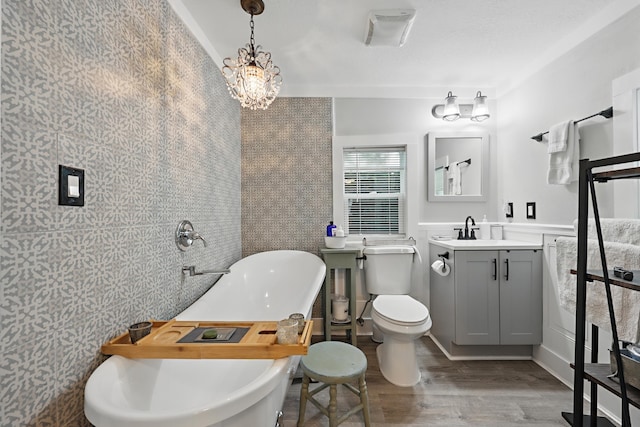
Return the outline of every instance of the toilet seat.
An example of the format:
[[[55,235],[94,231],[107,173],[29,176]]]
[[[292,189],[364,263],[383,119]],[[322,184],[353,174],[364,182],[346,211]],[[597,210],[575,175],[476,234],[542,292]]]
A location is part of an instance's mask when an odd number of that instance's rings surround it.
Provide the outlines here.
[[[373,309],[381,318],[390,323],[402,326],[416,326],[425,323],[429,317],[429,310],[421,303],[408,295],[380,295],[373,300]]]

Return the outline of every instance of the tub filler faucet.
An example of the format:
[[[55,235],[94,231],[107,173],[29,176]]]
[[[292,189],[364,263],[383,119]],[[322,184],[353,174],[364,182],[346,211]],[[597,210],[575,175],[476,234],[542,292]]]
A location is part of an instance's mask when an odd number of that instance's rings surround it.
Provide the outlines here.
[[[182,273],[185,274],[189,273],[189,276],[194,276],[208,274],[216,274],[221,275],[230,273],[230,269],[209,270],[197,271],[196,272],[196,267],[192,265],[193,266],[183,266],[182,269]]]

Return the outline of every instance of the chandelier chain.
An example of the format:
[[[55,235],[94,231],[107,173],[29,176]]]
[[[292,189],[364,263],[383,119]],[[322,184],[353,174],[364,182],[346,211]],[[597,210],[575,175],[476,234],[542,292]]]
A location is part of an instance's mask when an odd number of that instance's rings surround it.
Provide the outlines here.
[[[271,53],[262,50],[261,46],[255,46],[254,25],[254,15],[261,13],[263,8],[262,0],[241,0],[241,4],[246,12],[250,14],[250,42],[238,50],[237,58],[226,57],[223,61],[222,74],[226,81],[229,92],[233,98],[238,100],[242,106],[252,110],[259,109],[266,109],[278,95],[282,81],[279,67],[274,64],[271,59]]]
[[[255,48],[254,29],[254,16],[252,12],[251,14],[250,25],[251,33],[250,40],[251,52],[251,56],[255,58]]]

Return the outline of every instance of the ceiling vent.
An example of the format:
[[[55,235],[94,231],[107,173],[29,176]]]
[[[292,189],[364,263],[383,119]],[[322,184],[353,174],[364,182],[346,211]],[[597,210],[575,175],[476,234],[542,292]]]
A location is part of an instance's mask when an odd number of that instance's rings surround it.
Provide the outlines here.
[[[390,9],[386,10],[377,10],[371,11],[369,15],[365,37],[365,44],[371,46],[387,46],[398,47],[403,46],[405,42],[414,20],[417,11],[411,9]]]

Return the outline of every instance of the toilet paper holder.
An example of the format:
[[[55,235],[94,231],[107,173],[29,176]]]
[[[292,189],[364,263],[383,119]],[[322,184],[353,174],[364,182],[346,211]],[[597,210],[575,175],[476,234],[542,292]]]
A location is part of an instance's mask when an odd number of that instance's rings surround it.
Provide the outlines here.
[[[438,259],[434,261],[431,267],[432,270],[441,276],[448,276],[451,271],[451,269],[446,260],[448,257],[448,253],[438,254]]]

